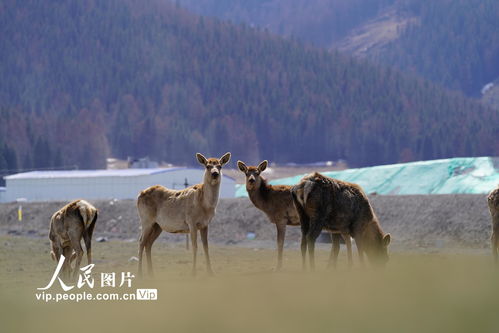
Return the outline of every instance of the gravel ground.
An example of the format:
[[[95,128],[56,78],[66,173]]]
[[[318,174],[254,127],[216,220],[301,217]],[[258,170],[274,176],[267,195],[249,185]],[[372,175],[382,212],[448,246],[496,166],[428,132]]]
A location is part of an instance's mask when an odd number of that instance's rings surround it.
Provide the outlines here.
[[[393,246],[409,249],[459,247],[470,248],[485,248],[489,247],[490,229],[490,218],[487,207],[486,197],[482,195],[435,195],[389,196],[374,195],[370,198],[384,231],[392,234]],[[240,198],[236,199],[221,199],[217,208],[217,214],[210,226],[209,236],[211,242],[222,244],[236,244],[240,246],[267,247],[274,246],[276,234],[274,225],[270,224],[265,215],[253,206],[249,199]],[[36,237],[47,237],[50,215],[66,203],[60,202],[32,202],[23,204],[23,221],[19,222],[17,218],[18,203],[0,204],[0,234],[18,235]],[[130,200],[111,201],[91,201],[100,211],[94,235],[94,240],[103,237],[132,241],[136,241],[140,231],[135,202]],[[286,246],[296,246],[300,238],[300,227],[290,227],[287,232]],[[162,233],[159,240],[181,242],[185,241],[184,235]],[[248,233],[254,233],[254,239],[248,240]]]

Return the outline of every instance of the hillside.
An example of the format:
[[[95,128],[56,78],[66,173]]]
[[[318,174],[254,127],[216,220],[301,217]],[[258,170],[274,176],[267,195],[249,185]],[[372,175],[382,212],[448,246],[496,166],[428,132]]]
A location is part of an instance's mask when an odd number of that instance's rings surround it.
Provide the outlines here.
[[[411,24],[404,28],[399,38],[379,50],[373,52],[373,58],[388,64],[392,64],[405,71],[412,71],[449,88],[462,91],[471,96],[480,96],[480,92],[483,86],[499,77],[499,10],[499,2],[492,0],[447,0],[431,1],[423,3],[417,0],[407,0],[400,10],[410,16],[419,17],[418,21]]]
[[[329,47],[342,39],[355,28],[384,12],[386,8],[397,2],[396,0],[330,0],[326,1],[320,0],[259,0],[255,1],[239,0],[222,1],[218,0],[176,0],[179,4],[201,15],[215,17],[237,23],[244,23],[264,28],[274,33],[288,37],[293,37],[320,47]]]
[[[499,146],[497,142],[499,115],[456,93],[450,93],[422,80],[418,80],[338,54],[305,46],[295,41],[289,41],[260,30],[196,16],[165,1],[149,1],[144,4],[126,0],[64,2],[49,0],[43,2],[19,0],[2,4],[0,8],[0,75],[0,111],[2,118],[0,125],[0,146],[9,154],[3,154],[7,168],[56,167],[63,165],[76,165],[80,168],[104,167],[106,157],[149,156],[154,159],[179,164],[193,164],[196,150],[212,156],[231,151],[236,159],[246,160],[251,163],[264,158],[277,162],[301,162],[344,159],[352,166],[358,166],[455,156],[499,155]]]
[[[499,2],[495,0],[441,0],[431,1],[409,0],[292,0],[230,1],[208,0],[177,0],[183,5],[201,14],[263,27],[283,36],[291,36],[324,48],[335,49],[414,73],[451,89],[461,91],[469,96],[478,97],[483,86],[499,78]]]

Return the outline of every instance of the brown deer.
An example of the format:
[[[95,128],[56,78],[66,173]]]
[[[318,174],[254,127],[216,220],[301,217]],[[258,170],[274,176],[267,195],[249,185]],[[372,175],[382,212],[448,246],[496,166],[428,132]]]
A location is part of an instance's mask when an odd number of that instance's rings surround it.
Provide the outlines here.
[[[355,239],[359,255],[359,259],[363,264],[363,256],[365,252],[370,261],[375,264],[384,265],[388,260],[388,247],[391,238],[389,234],[384,234],[379,224],[378,220],[366,195],[359,185],[323,176],[319,173],[314,173],[305,177],[291,189],[293,200],[300,217],[302,232],[301,252],[304,266],[307,248],[309,252],[310,268],[315,270],[314,252],[316,239],[323,229],[344,235],[344,239],[348,239],[347,246],[350,250],[349,258],[351,258],[351,245],[348,244],[351,236]]]
[[[488,196],[488,205],[492,220],[492,234],[491,241],[493,257],[496,264],[498,264],[499,236],[499,186],[491,191]]]
[[[88,264],[92,263],[91,248],[91,241],[93,232],[98,215],[97,209],[85,200],[75,200],[63,207],[52,215],[50,223],[49,237],[52,249],[51,254],[52,258],[58,262],[61,256],[64,255],[65,259],[62,269],[62,275],[66,277],[71,277],[71,261],[76,260],[73,272],[73,278],[77,277],[83,255],[83,250],[81,244],[81,239],[84,239],[87,255]]]
[[[208,249],[208,226],[215,214],[215,210],[218,202],[222,174],[221,167],[230,161],[231,153],[226,153],[220,158],[205,158],[202,154],[196,153],[197,161],[205,167],[203,183],[192,186],[182,190],[172,190],[159,185],[150,187],[140,192],[137,203],[138,212],[142,228],[139,244],[139,275],[142,275],[142,258],[144,247],[146,251],[149,275],[153,274],[151,250],[153,244],[163,230],[172,233],[190,233],[193,255],[192,274],[196,275],[197,245],[197,231],[199,230],[203,245],[208,273],[212,275],[212,271]]]
[[[287,225],[294,226],[298,226],[300,223],[299,217],[293,204],[291,193],[291,186],[285,185],[270,185],[267,181],[261,174],[267,167],[269,161],[265,160],[257,166],[248,166],[242,161],[237,162],[238,168],[246,175],[246,189],[249,195],[250,200],[255,206],[266,214],[271,223],[275,224],[277,229],[277,247],[278,253],[277,270],[282,269],[282,260],[285,235]]]

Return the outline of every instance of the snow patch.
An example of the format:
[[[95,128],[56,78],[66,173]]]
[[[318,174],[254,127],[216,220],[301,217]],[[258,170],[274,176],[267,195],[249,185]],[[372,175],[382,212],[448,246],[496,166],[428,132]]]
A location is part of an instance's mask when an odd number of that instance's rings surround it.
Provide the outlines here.
[[[491,82],[483,86],[483,88],[481,90],[482,95],[485,95],[489,89],[490,90],[494,85],[495,84]]]

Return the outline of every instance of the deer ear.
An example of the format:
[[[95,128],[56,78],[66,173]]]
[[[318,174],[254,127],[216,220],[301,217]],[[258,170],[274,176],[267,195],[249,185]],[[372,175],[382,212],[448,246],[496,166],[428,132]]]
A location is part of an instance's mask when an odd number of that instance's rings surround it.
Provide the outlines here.
[[[268,165],[268,161],[266,160],[262,161],[258,166],[258,170],[261,172],[262,172],[266,169]]]
[[[207,159],[200,153],[196,153],[196,157],[199,163],[203,165],[206,165],[207,161]]]
[[[228,152],[222,156],[219,160],[222,165],[222,166],[229,162],[230,160],[231,154],[232,153]]]
[[[385,234],[382,240],[382,242],[384,247],[388,247],[388,246],[390,243],[391,239],[391,235],[389,234]]]
[[[243,172],[244,173],[248,172],[247,171],[247,167],[245,163],[241,161],[237,161],[237,163],[239,170]]]

